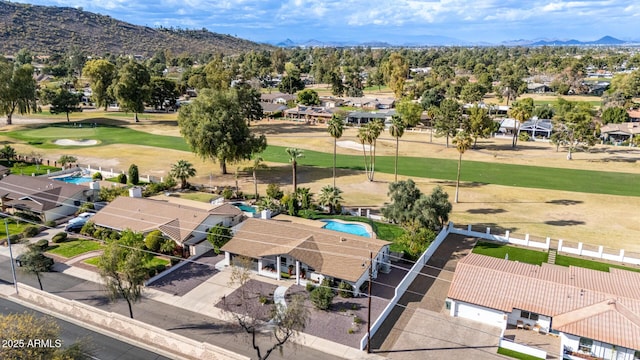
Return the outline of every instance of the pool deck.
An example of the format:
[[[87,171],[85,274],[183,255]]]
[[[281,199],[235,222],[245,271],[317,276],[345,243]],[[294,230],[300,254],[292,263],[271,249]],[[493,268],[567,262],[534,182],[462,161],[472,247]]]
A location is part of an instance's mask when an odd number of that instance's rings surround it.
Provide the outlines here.
[[[323,228],[327,223],[320,220],[313,220],[290,216],[284,214],[280,214],[272,218],[273,220],[282,221],[293,223],[296,223],[319,228]],[[362,222],[346,221],[338,219],[321,219],[324,220],[329,220],[340,223],[347,224],[353,224],[363,226],[369,234],[371,239],[375,239],[377,238],[375,233],[370,225]]]

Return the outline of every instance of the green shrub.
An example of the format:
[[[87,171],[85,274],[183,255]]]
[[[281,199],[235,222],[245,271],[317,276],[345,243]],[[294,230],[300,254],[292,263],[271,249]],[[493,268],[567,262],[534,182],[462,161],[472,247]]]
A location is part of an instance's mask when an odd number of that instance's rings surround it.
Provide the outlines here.
[[[61,232],[56,234],[52,237],[52,242],[55,243],[60,243],[66,241],[67,237],[67,233],[65,232]]]
[[[81,205],[80,206],[76,212],[76,215],[86,212],[90,212],[90,210],[95,210],[95,207],[93,203],[89,202],[86,202]]]
[[[222,191],[222,195],[226,201],[232,198],[233,196],[233,191],[231,188],[227,187],[225,187]]]
[[[155,266],[156,273],[160,273],[166,270],[166,265],[162,264],[159,264]]]
[[[310,294],[310,300],[318,309],[323,310],[328,310],[330,307],[333,299],[335,295],[331,289],[327,287],[323,286],[319,286],[313,290]]]
[[[133,164],[131,164],[128,170],[129,180],[133,185],[138,185],[139,183],[139,171],[137,165]]]
[[[259,300],[260,303],[263,304],[263,305],[268,303],[269,301],[268,297],[264,295],[260,295]]]
[[[146,248],[154,252],[158,252],[164,241],[162,234],[159,230],[154,230],[149,233],[144,240]]]
[[[364,321],[362,319],[357,316],[354,316],[353,321],[354,324],[360,324]]]
[[[80,229],[80,234],[87,236],[93,236],[94,233],[96,228],[94,223],[91,221],[87,221],[83,226],[81,230]]]
[[[48,240],[44,239],[41,239],[36,242],[29,245],[28,247],[33,250],[43,252],[47,250],[48,246]]]
[[[525,132],[521,132],[518,136],[518,140],[521,141],[525,142],[530,140],[531,138],[529,134],[530,133]]]
[[[341,281],[338,286],[339,290],[338,292],[341,297],[344,298],[349,298],[353,297],[353,286],[347,282]]]
[[[22,230],[23,237],[32,237],[37,235],[41,232],[40,231],[39,227],[31,225],[26,227],[25,227],[23,231]]]
[[[315,210],[307,209],[303,209],[305,210],[300,210],[298,213],[299,216],[306,219],[315,219],[317,213]]]
[[[97,172],[92,175],[92,180],[96,181],[97,180],[103,180],[103,177],[101,173],[99,172]]]
[[[268,196],[277,200],[280,200],[284,195],[283,191],[280,188],[278,184],[270,183],[267,187],[266,191],[267,195]]]
[[[22,239],[22,235],[20,234],[11,234],[9,237],[10,241],[13,243],[17,243]]]
[[[311,282],[307,282],[306,285],[306,290],[309,292],[313,291],[315,288],[314,284]]]
[[[350,328],[347,330],[348,334],[354,334],[355,332],[356,331],[352,328]]]
[[[127,184],[127,176],[124,174],[119,174],[117,177],[117,182],[123,184]]]
[[[47,227],[52,228],[57,226],[57,223],[55,221],[51,220],[47,221],[46,221],[44,225]]]

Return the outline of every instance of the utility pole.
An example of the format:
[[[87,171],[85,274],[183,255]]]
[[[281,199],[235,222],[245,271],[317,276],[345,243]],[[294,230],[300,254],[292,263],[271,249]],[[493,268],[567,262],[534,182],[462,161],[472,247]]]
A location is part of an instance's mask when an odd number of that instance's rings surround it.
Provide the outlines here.
[[[369,273],[368,296],[368,309],[367,332],[367,353],[371,353],[371,290],[372,284],[373,268],[372,253],[370,250],[370,260]]]
[[[4,219],[7,238],[8,245],[9,249],[11,268],[13,277],[13,280],[16,292],[16,296],[18,293],[18,287],[15,268],[13,254],[12,256],[12,251],[10,238],[9,233],[8,220]]]

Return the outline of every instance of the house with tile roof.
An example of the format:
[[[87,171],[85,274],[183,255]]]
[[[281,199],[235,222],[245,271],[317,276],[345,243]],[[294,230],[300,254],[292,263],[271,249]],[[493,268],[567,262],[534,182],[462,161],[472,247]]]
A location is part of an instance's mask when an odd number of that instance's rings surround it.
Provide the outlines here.
[[[82,203],[97,200],[99,188],[95,186],[88,187],[83,185],[77,185],[43,177],[8,175],[0,179],[0,206],[3,212],[25,212],[41,218],[43,222],[56,220],[74,214]]]
[[[630,140],[636,136],[640,135],[640,122],[626,122],[624,123],[612,123],[604,125],[600,128],[601,138],[606,141],[618,142]]]
[[[372,275],[375,279],[380,271],[386,272],[389,268],[389,242],[377,239],[324,229],[321,221],[315,226],[309,223],[294,223],[286,221],[253,219],[246,220],[235,227],[233,238],[221,248],[225,253],[226,266],[232,264],[235,256],[244,256],[252,259],[252,269],[261,275],[280,280],[283,273],[295,280],[297,284],[306,284],[307,280],[318,284],[325,278],[346,282],[352,285],[356,293],[369,277],[370,256],[373,257]]]
[[[640,273],[612,268],[606,272],[571,266],[565,267],[545,263],[541,266],[523,263],[476,254],[470,254],[458,263],[448,294],[447,305],[451,316],[462,317],[499,327],[505,330],[508,324],[560,336],[561,344],[558,352],[568,359],[586,358],[636,360],[640,355]]]
[[[155,230],[161,231],[164,236],[172,240],[187,250],[189,255],[199,255],[212,248],[206,239],[207,231],[215,225],[234,226],[243,220],[243,212],[235,206],[225,203],[205,209],[152,199],[120,196],[99,211],[90,219],[97,226],[118,231],[122,231],[126,229],[145,234]]]

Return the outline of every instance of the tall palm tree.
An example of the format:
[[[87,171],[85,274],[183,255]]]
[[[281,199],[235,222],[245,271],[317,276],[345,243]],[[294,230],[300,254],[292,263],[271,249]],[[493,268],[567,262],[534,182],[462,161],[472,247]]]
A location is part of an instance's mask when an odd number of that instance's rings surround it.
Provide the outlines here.
[[[460,131],[453,140],[453,143],[456,147],[459,153],[459,157],[457,173],[456,185],[456,189],[454,201],[456,203],[458,203],[459,184],[460,178],[461,162],[463,153],[471,147],[473,143],[473,139],[468,133],[464,131]]]
[[[284,151],[289,155],[289,161],[292,165],[292,174],[293,178],[292,180],[293,188],[293,192],[295,193],[297,189],[297,159],[300,158],[304,157],[304,153],[303,150],[296,148],[288,148]]]
[[[344,122],[342,118],[336,114],[333,114],[331,118],[328,123],[328,131],[334,139],[334,145],[333,168],[333,185],[335,188],[336,178],[336,152],[337,140],[343,135],[344,127]]]
[[[518,101],[513,104],[509,111],[509,115],[514,119],[514,124],[513,133],[512,146],[514,149],[517,145],[518,136],[518,132],[521,123],[523,123],[528,120],[532,115],[532,111],[531,107],[527,104],[523,102]]]
[[[389,129],[390,133],[396,140],[396,151],[395,156],[394,175],[395,173],[394,181],[397,182],[398,155],[399,147],[399,138],[403,136],[405,128],[405,125],[402,119],[396,115],[392,115],[392,121],[391,125]]]
[[[334,186],[326,185],[321,190],[319,195],[318,202],[321,206],[329,206],[329,213],[333,214],[336,209],[340,207],[340,202],[343,200],[341,196],[342,190]]]
[[[188,185],[187,179],[196,175],[196,170],[191,163],[185,160],[179,160],[178,162],[172,165],[171,169],[169,174],[173,177],[179,179],[181,182],[181,188],[185,189]]]
[[[375,154],[376,142],[381,133],[384,129],[384,123],[378,119],[373,121],[369,122],[360,128],[358,134],[358,138],[363,147],[363,155],[365,163],[365,172],[367,175],[369,181],[374,181],[375,163]],[[369,158],[367,159],[365,143],[369,145]]]
[[[268,167],[264,164],[263,160],[264,161],[262,157],[258,156],[256,156],[253,160],[252,164],[249,168],[252,172],[255,194],[255,198],[257,201],[259,197],[257,183],[257,170],[260,169],[265,169]]]

